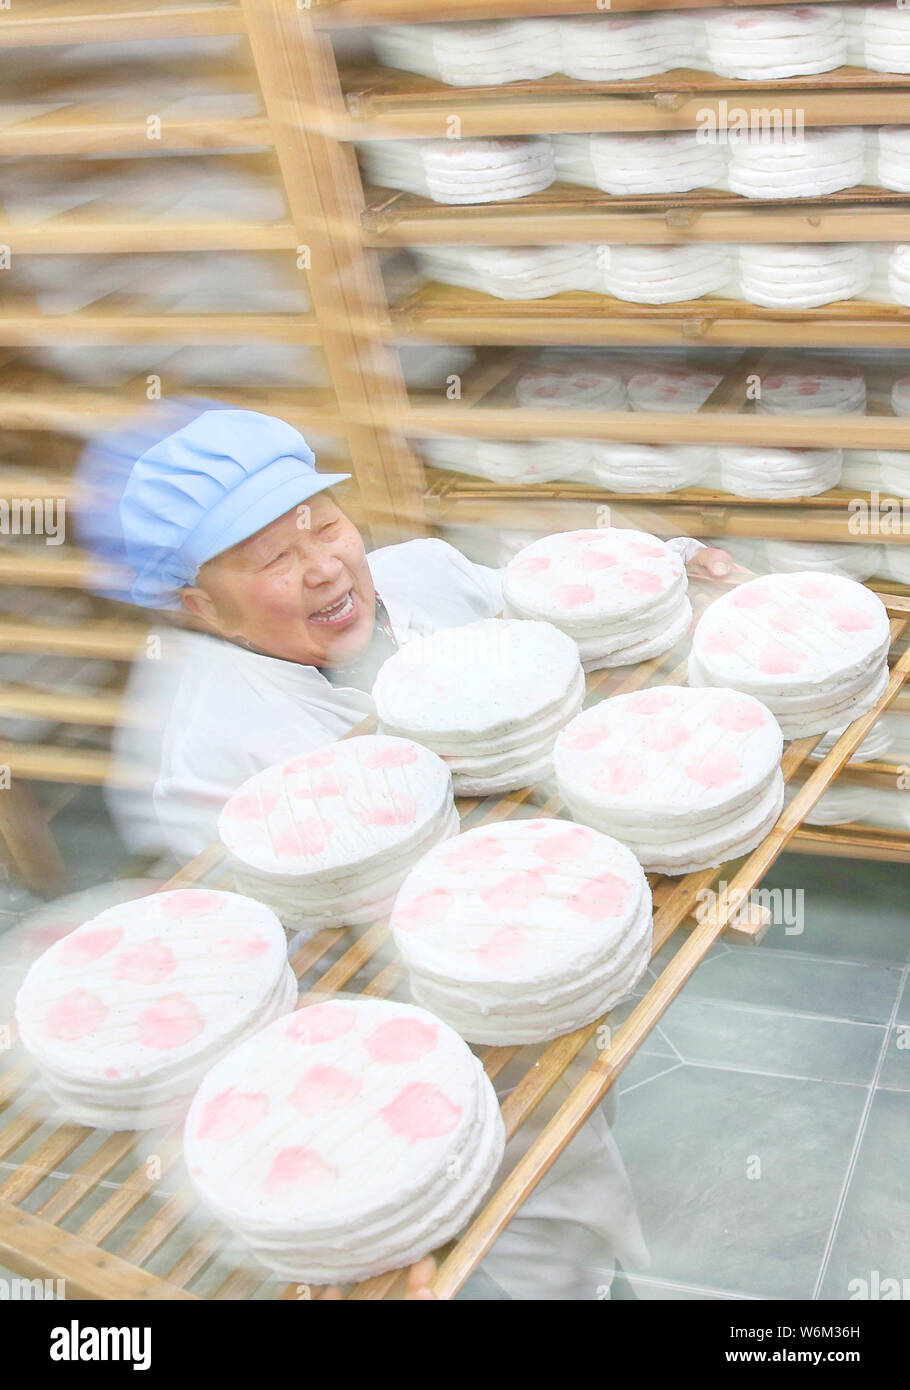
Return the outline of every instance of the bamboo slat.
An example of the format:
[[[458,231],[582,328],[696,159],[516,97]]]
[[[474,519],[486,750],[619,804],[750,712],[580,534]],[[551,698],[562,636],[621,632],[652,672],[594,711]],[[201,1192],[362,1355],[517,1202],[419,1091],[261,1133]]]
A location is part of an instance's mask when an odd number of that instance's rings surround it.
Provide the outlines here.
[[[633,304],[604,295],[573,290],[535,301],[499,300],[478,292],[429,281],[392,309],[387,335],[392,342],[425,341],[471,344],[614,345],[764,347],[841,347],[847,337],[854,348],[910,347],[910,312],[905,307],[852,299],[805,311],[765,310],[750,303],[713,296],[682,303],[657,306]]]
[[[240,6],[223,0],[207,0],[157,4],[147,0],[49,0],[32,0],[28,13],[20,13],[18,6],[13,6],[0,17],[0,48],[26,46],[121,41],[243,33]]]
[[[815,200],[757,202],[737,195],[699,191],[658,200],[651,198],[613,197],[596,190],[555,183],[545,192],[509,202],[460,207],[437,204],[413,195],[381,190],[372,193],[362,219],[364,245],[378,249],[434,244],[541,245],[562,242],[672,245],[692,241],[716,243],[791,242],[800,244],[838,242],[895,242],[907,233],[907,197],[872,188],[848,190]]]
[[[373,25],[387,23],[415,23],[486,19],[490,17],[489,0],[399,0],[313,0],[313,12],[317,26],[328,29],[348,25]],[[496,0],[496,18],[516,18],[532,16],[563,16],[592,14],[591,0]],[[612,0],[602,8],[611,12],[697,9],[714,7],[714,0]],[[772,5],[788,3],[793,0],[731,0],[731,5]]]
[[[118,115],[109,108],[83,105],[4,126],[0,131],[0,156],[7,157],[110,155],[148,154],[149,134],[146,113]],[[258,149],[270,143],[268,124],[259,116],[207,119],[202,117],[170,118],[163,116],[155,145],[158,152]]]

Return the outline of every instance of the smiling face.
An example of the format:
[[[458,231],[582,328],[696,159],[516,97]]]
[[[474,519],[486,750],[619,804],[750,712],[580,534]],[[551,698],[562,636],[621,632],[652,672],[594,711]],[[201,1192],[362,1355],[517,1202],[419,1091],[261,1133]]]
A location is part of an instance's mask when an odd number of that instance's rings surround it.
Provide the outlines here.
[[[354,660],[370,642],[375,616],[375,594],[362,537],[327,491],[287,513],[242,542],[200,567],[196,585],[181,590],[182,604],[211,631],[229,639],[245,641],[262,653],[302,664],[332,667]]]

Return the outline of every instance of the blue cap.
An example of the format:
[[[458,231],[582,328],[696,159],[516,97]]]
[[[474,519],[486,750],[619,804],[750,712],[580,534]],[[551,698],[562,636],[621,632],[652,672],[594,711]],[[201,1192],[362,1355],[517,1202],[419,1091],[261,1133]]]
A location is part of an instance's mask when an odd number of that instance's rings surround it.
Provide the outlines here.
[[[351,474],[319,474],[315,468],[315,455],[297,429],[276,418],[249,410],[209,409],[144,452],[133,467],[119,507],[127,557],[136,576],[131,595],[134,602],[149,607],[179,607],[179,590],[194,582],[201,565],[249,537],[313,495],[350,478]]]

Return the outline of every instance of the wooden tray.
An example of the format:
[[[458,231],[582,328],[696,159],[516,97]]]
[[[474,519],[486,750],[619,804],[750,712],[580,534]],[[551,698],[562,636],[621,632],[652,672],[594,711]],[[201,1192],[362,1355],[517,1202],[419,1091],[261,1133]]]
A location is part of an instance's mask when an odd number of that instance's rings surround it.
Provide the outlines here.
[[[32,1066],[8,1027],[9,1046],[0,1056],[0,1160],[14,1166],[0,1186],[0,1263],[27,1277],[65,1279],[70,1297],[157,1299],[274,1297],[291,1300],[310,1297],[309,1288],[272,1281],[238,1251],[232,1237],[200,1209],[180,1169],[179,1129],[147,1135],[102,1132],[46,1119]],[[879,853],[906,860],[908,845],[877,832],[848,827],[845,833],[801,829],[802,821],[884,711],[898,697],[910,671],[910,650],[895,660],[888,686],[875,709],[854,722],[808,777],[765,841],[743,862],[674,879],[653,876],[655,954],[683,924],[693,929],[605,1047],[594,1049],[582,1079],[455,1244],[441,1253],[435,1288],[440,1298],[451,1299],[477,1266],[501,1230],[614,1083],[619,1073],[783,849],[801,843],[810,852],[828,852],[838,842],[861,854],[877,836]],[[301,1002],[343,989],[381,998],[403,988],[403,969],[391,950],[385,924],[347,935],[351,945],[326,970],[319,967],[339,938],[324,930],[297,953],[292,963],[305,988]],[[598,1037],[599,1021],[531,1052],[535,1058],[502,1106],[509,1136],[521,1127],[573,1061]],[[523,815],[559,816],[565,809],[549,788],[537,787],[486,800],[460,799],[459,809],[465,828]],[[677,684],[685,680],[685,644],[628,672],[599,672],[588,677],[589,700],[658,683]],[[166,886],[226,882],[222,850],[213,846]],[[347,1294],[356,1300],[395,1297],[402,1284],[401,1271],[366,1280]],[[793,778],[818,740],[812,737],[789,744],[782,759],[785,778]],[[479,1048],[487,1073],[494,1079],[520,1052],[518,1048]],[[910,599],[885,598],[896,640],[910,623]],[[725,880],[714,909],[691,923],[699,892]],[[66,1177],[50,1177],[72,1158]],[[739,933],[754,940],[753,928]]]

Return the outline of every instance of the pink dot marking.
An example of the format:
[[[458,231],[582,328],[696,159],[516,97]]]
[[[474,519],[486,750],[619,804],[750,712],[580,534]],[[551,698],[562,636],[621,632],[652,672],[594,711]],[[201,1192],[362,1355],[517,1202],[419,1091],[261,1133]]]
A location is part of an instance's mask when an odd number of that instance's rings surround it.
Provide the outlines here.
[[[204,1028],[204,1022],[195,1004],[183,994],[176,993],[163,997],[141,1012],[138,1019],[139,1042],[144,1046],[162,1051],[172,1050],[183,1046],[199,1036]]]
[[[703,637],[701,645],[705,654],[721,656],[728,654],[737,644],[737,635],[732,629],[722,626],[714,626]]]
[[[813,396],[819,393],[820,387],[820,383],[816,380],[810,379],[806,379],[799,384],[797,388],[797,394],[801,396]]]
[[[674,723],[660,728],[656,728],[647,732],[644,737],[644,741],[649,748],[660,752],[668,752],[679,748],[691,738],[691,731],[684,725],[680,723]]]
[[[334,761],[334,750],[330,748],[315,751],[306,756],[305,762],[309,768],[322,768],[331,765]]]
[[[123,935],[123,928],[98,928],[87,930],[82,930],[64,939],[58,953],[58,957],[65,965],[81,966],[98,959],[118,945]]]
[[[732,592],[727,600],[731,607],[751,610],[759,607],[770,601],[772,594],[765,588],[749,583]]]
[[[562,746],[571,751],[586,751],[602,742],[609,736],[609,731],[601,724],[590,724],[586,726],[569,731],[562,737]]]
[[[664,588],[664,582],[661,576],[648,571],[637,569],[628,569],[623,574],[621,580],[623,587],[645,595],[655,595],[662,592]]]
[[[592,920],[610,916],[617,916],[625,910],[630,897],[630,886],[624,879],[617,875],[607,872],[592,880],[566,900],[569,907],[580,914]]]
[[[652,690],[634,694],[628,697],[625,703],[625,708],[635,714],[648,715],[655,715],[674,706],[676,700],[672,692],[661,690]]]
[[[735,754],[721,750],[714,750],[689,764],[685,769],[687,776],[699,785],[708,788],[719,788],[735,782],[742,774],[741,762]]]
[[[253,959],[264,954],[268,951],[268,942],[264,937],[254,936],[244,937],[225,937],[215,943],[214,950],[219,958],[231,961],[244,961]]]
[[[394,1134],[414,1144],[421,1140],[441,1137],[452,1132],[456,1127],[461,1116],[461,1108],[453,1103],[440,1088],[429,1082],[412,1082],[403,1088],[394,1099],[379,1112],[382,1118]]]
[[[171,951],[163,942],[152,940],[132,950],[123,951],[116,957],[113,968],[113,978],[119,981],[148,984],[161,982],[176,970],[176,961]]]
[[[365,827],[391,827],[409,824],[415,819],[417,812],[417,803],[414,797],[406,795],[399,795],[392,806],[372,808],[363,808],[357,812],[357,817]]]
[[[293,792],[294,799],[312,799],[343,796],[343,789],[335,778],[324,776],[311,782],[309,786],[296,787]]]
[[[594,776],[591,785],[595,790],[608,792],[619,795],[627,795],[639,788],[645,780],[643,771],[631,757],[619,756],[604,763]]]
[[[459,837],[454,847],[443,856],[446,867],[458,869],[477,867],[483,867],[502,855],[503,849],[502,845],[493,839]]]
[[[438,1044],[439,1033],[438,1026],[413,1017],[404,1017],[389,1020],[379,1025],[365,1040],[365,1045],[372,1059],[379,1064],[388,1065],[416,1062],[435,1050]]]
[[[528,578],[545,571],[550,567],[550,559],[545,556],[529,556],[516,558],[510,567],[513,574],[521,578]]]
[[[592,601],[595,597],[595,591],[590,585],[582,584],[565,584],[556,588],[554,595],[555,601],[561,608],[576,608]]]
[[[160,899],[160,907],[162,915],[174,920],[205,915],[219,911],[224,904],[224,897],[218,893],[192,889],[161,894]]]
[[[279,795],[275,792],[264,791],[260,793],[250,793],[234,796],[227,803],[224,809],[224,815],[228,818],[234,820],[253,820],[267,817],[278,803]]]
[[[120,1074],[119,1069],[112,1067],[104,1068],[103,1076],[107,1079],[115,1080],[119,1078]]]
[[[545,873],[541,870],[528,870],[507,877],[491,887],[481,891],[480,896],[486,904],[495,910],[504,910],[510,907],[522,907],[545,892],[546,884]]]
[[[817,600],[829,598],[831,593],[830,586],[821,580],[813,578],[809,578],[800,581],[796,587],[800,596],[810,600]]]
[[[268,1113],[269,1103],[265,1093],[244,1093],[231,1088],[213,1097],[204,1107],[201,1121],[196,1132],[197,1139],[224,1142],[233,1140],[260,1122]]]
[[[596,571],[614,567],[617,563],[616,554],[590,549],[581,552],[578,557],[578,567],[584,571]]]
[[[44,1020],[46,1033],[51,1037],[61,1041],[74,1041],[87,1036],[95,1031],[107,1017],[108,1009],[97,996],[85,990],[78,989],[70,992],[54,1001],[46,1011]]]
[[[856,632],[872,630],[875,626],[875,621],[872,614],[857,608],[845,608],[833,608],[829,610],[829,616],[835,629],[840,632]]]
[[[714,713],[712,717],[719,726],[730,731],[745,732],[764,726],[767,722],[765,713],[757,704],[730,699],[721,704]]]
[[[405,931],[419,930],[438,923],[446,915],[454,900],[452,894],[443,889],[437,888],[419,895],[403,906],[396,906],[393,915],[393,924],[396,930]]]
[[[315,815],[298,820],[291,829],[275,835],[273,841],[275,853],[279,856],[308,855],[316,854],[325,849],[328,837],[332,832],[332,827],[322,822]]]
[[[591,847],[592,841],[591,833],[581,827],[572,827],[562,832],[551,835],[534,846],[534,852],[549,864],[556,866],[566,861],[575,860],[584,856]]]
[[[517,926],[504,926],[493,933],[485,944],[476,949],[475,954],[479,964],[494,972],[508,968],[527,954],[528,942],[527,933]]]
[[[374,751],[365,755],[363,759],[363,766],[370,769],[393,768],[412,764],[420,758],[418,749],[410,745],[391,745],[383,749]]]
[[[759,668],[767,674],[778,675],[792,674],[799,670],[806,660],[805,653],[792,650],[788,648],[781,643],[771,640],[762,647],[759,657]]]
[[[663,545],[650,541],[633,541],[627,544],[626,550],[629,555],[633,555],[643,559],[663,559],[665,553]]]
[[[285,1030],[285,1036],[295,1042],[307,1045],[316,1045],[335,1040],[353,1029],[356,1023],[356,1010],[350,1005],[339,1001],[330,1003],[311,1005],[295,1012]]]
[[[780,608],[768,618],[768,627],[775,632],[790,633],[801,630],[805,625],[805,615],[796,607]]]
[[[288,1103],[301,1114],[318,1114],[338,1109],[350,1104],[359,1095],[362,1088],[362,1078],[337,1067],[317,1064],[311,1067],[301,1075],[288,1096]]]
[[[270,1197],[282,1194],[287,1188],[307,1188],[324,1186],[337,1180],[339,1173],[336,1167],[328,1163],[314,1150],[298,1146],[284,1148],[276,1155],[262,1184],[266,1193]]]

